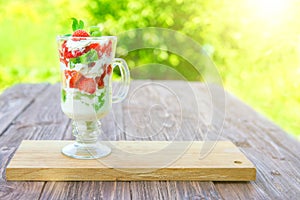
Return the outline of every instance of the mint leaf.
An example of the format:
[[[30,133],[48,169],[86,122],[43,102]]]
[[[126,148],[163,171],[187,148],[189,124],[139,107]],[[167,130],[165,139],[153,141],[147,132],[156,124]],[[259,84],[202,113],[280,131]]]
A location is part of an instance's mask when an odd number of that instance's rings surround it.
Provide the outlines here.
[[[66,34],[63,36],[71,36],[73,34]]]
[[[98,59],[98,54],[96,50],[93,49],[91,50],[87,53],[85,62],[87,63],[97,61]]]
[[[66,100],[66,92],[63,88],[61,91],[61,98],[64,103]]]
[[[94,104],[94,108],[96,112],[98,112],[102,106],[103,106],[105,102],[104,98],[106,90],[104,92],[103,91],[99,97],[98,95],[98,102]]]
[[[97,36],[101,36],[101,34],[100,30],[98,26],[91,26],[90,29],[90,34],[91,36],[95,36],[96,37]]]
[[[70,18],[73,20],[72,25],[72,30],[74,31],[78,30],[78,24],[79,26],[78,21],[76,18]]]
[[[98,55],[96,50],[92,49],[91,50],[84,54],[80,56],[75,58],[71,58],[70,61],[70,67],[72,70],[75,66],[75,64],[82,63],[80,64],[85,64],[99,60],[98,59]]]
[[[90,35],[94,37],[97,37],[101,36],[101,32],[99,31],[95,31],[90,34]]]
[[[78,25],[78,29],[83,29],[84,27],[84,22],[81,20],[80,20]]]
[[[74,69],[75,67],[75,63],[70,60],[70,69]]]
[[[71,18],[73,22],[72,23],[72,30],[75,31],[81,29],[85,28],[84,27],[84,22],[81,20],[78,21],[76,18]]]
[[[89,29],[90,29],[90,33],[94,32],[95,31],[99,31],[99,27],[97,26],[90,26]]]

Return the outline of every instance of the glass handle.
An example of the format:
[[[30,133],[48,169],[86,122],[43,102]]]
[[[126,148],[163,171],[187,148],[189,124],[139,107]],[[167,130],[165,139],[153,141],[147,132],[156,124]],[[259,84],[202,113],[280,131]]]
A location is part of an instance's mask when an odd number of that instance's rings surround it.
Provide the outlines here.
[[[112,103],[116,103],[120,102],[126,98],[129,88],[130,78],[130,74],[128,66],[125,60],[124,60],[120,58],[114,58],[113,61],[112,68],[119,67],[121,76],[121,81],[119,89],[112,97]]]

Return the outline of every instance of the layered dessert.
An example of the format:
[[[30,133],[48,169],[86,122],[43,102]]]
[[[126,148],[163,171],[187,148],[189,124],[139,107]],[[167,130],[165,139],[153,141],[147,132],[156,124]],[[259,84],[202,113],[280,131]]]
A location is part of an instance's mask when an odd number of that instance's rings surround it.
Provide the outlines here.
[[[116,38],[112,36],[107,36],[99,38],[90,35],[92,34],[80,29],[75,31],[71,36],[62,36],[58,38],[59,44],[60,65],[62,78],[61,97],[61,106],[64,113],[69,117],[75,120],[93,121],[93,120],[101,118],[108,113],[111,108],[111,78],[112,68],[111,64],[115,53],[114,51],[116,42]]]

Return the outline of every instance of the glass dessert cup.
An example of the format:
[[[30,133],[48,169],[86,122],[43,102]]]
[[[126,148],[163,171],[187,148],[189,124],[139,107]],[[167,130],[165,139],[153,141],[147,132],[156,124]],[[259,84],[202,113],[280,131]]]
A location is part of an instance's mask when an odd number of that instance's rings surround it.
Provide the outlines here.
[[[72,132],[76,139],[75,143],[65,146],[62,150],[63,154],[70,157],[80,159],[94,159],[106,156],[111,152],[111,149],[99,140],[99,136],[102,132],[100,119],[108,114],[112,107],[112,103],[117,103],[122,101],[128,93],[130,76],[128,67],[125,61],[119,58],[114,58],[115,54],[117,40],[116,36],[88,37],[57,36],[57,40],[60,59],[61,79],[61,106],[62,110],[68,117],[72,119]],[[119,90],[116,94],[112,95],[112,72],[115,67],[119,67],[121,74],[121,78]]]

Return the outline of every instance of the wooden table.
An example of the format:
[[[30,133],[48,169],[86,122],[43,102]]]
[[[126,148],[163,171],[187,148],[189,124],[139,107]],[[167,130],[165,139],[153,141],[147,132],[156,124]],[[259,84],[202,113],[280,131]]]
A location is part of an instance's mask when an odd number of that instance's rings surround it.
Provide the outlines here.
[[[257,166],[257,181],[245,182],[209,182],[187,181],[145,181],[129,182],[125,181],[105,182],[5,182],[5,168],[22,140],[67,140],[72,139],[70,121],[62,112],[60,108],[60,96],[59,85],[41,84],[23,84],[14,86],[6,90],[0,97],[0,162],[1,166],[0,193],[0,199],[295,199],[300,196],[300,147],[299,142],[292,138],[276,125],[257,113],[251,108],[233,96],[226,92],[226,102],[225,107],[226,115],[221,134],[218,138],[220,128],[219,124],[209,124],[210,111],[211,95],[203,83],[186,83],[178,81],[163,82],[159,84],[149,81],[132,81],[130,93],[126,101],[120,104],[115,104],[111,113],[102,120],[104,133],[103,140],[174,140],[172,129],[173,125],[163,124],[171,129],[154,134],[141,125],[150,124],[155,128],[155,119],[150,117],[157,112],[161,112],[163,106],[168,106],[167,116],[177,117],[181,113],[180,129],[183,134],[174,139],[179,140],[200,140],[213,138],[226,139],[234,142],[249,159]],[[222,116],[222,107],[214,106],[214,117]],[[198,101],[199,113],[195,112],[195,106],[192,101]],[[210,134],[206,138],[204,134],[206,129],[211,129]],[[190,88],[194,89],[197,97],[191,96]],[[223,101],[221,96],[218,100]],[[201,117],[201,123],[198,122]]]

